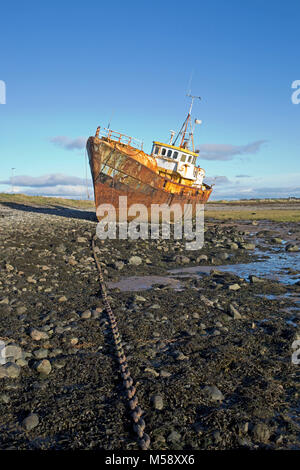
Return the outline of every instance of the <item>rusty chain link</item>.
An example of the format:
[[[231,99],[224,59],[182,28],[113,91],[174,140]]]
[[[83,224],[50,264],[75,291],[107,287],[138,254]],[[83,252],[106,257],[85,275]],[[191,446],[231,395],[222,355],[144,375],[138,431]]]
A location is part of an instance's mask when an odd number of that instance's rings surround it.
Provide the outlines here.
[[[94,235],[92,239],[92,247],[93,253],[99,276],[99,280],[104,303],[107,312],[114,341],[117,359],[119,364],[119,369],[127,396],[133,422],[133,429],[138,437],[138,444],[142,450],[148,450],[150,445],[150,436],[144,432],[145,428],[145,422],[142,416],[143,412],[141,408],[138,404],[138,400],[136,394],[136,388],[130,373],[126,357],[122,345],[116,319],[109,303],[107,293],[105,282],[103,277],[103,273],[101,265],[97,257],[95,249],[95,241],[98,236]]]

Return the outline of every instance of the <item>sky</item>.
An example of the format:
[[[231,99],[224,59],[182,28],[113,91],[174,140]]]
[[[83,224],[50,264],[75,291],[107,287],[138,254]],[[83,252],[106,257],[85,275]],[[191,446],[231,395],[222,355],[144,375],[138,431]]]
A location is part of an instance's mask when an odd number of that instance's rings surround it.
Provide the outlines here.
[[[243,0],[194,0],[185,2],[148,0],[104,2],[100,0],[43,2],[29,0],[1,3],[0,50],[0,191],[80,198],[92,197],[89,170],[86,164],[85,140],[94,133],[98,125],[105,126],[111,121],[111,128],[144,141],[144,148],[150,152],[153,140],[168,142],[171,129],[179,130],[189,108],[188,91],[203,98],[193,106],[194,117],[202,120],[195,133],[196,146],[201,149],[198,163],[206,172],[206,182],[214,184],[212,199],[227,199],[300,196],[300,102],[300,52],[299,44],[300,6],[299,0]]]

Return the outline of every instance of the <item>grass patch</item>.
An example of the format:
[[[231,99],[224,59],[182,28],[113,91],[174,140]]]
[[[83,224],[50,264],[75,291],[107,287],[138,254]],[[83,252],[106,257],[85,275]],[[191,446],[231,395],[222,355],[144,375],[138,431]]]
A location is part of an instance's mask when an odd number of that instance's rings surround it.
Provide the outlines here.
[[[263,205],[272,205],[277,204],[275,205],[282,204],[286,205],[291,204],[300,204],[300,198],[291,199],[289,198],[279,198],[275,199],[258,199],[226,200],[209,200],[206,205],[223,204],[235,206],[242,206]]]
[[[82,209],[94,209],[95,207],[94,201],[69,199],[52,197],[32,196],[21,194],[12,194],[0,193],[0,203],[22,204],[30,206],[40,206],[55,207],[59,206],[66,207]]]
[[[300,210],[286,209],[260,209],[254,213],[249,210],[236,210],[232,211],[220,210],[221,211],[216,210],[210,211],[209,208],[205,212],[205,217],[210,218],[221,220],[263,220],[269,220],[277,222],[300,222]]]

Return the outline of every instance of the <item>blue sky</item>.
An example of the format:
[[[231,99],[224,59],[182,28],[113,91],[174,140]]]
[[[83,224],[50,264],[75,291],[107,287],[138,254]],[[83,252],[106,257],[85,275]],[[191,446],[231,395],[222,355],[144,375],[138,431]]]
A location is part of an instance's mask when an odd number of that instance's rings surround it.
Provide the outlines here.
[[[14,189],[21,193],[86,197],[84,139],[94,134],[97,125],[106,125],[112,115],[111,128],[144,140],[146,149],[150,150],[153,140],[167,141],[170,129],[178,129],[185,117],[189,103],[185,95],[192,74],[192,93],[202,96],[202,101],[194,106],[194,115],[203,121],[195,137],[201,151],[198,163],[206,170],[208,181],[214,181],[214,199],[220,198],[300,196],[300,106],[292,103],[292,82],[300,79],[300,54],[299,43],[300,1],[222,0],[177,2],[173,1],[61,1],[43,2],[30,0],[1,4],[0,55],[0,79],[6,83],[6,104],[0,104],[0,191],[10,191],[11,168],[14,167]]]

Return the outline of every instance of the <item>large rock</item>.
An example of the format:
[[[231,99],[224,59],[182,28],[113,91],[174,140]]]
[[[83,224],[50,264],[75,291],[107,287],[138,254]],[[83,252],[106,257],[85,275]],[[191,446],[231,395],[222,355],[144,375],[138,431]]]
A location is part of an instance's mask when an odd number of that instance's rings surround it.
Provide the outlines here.
[[[138,256],[133,256],[129,258],[129,264],[134,266],[138,266],[138,265],[142,264],[142,258]]]
[[[19,359],[23,357],[22,351],[20,347],[14,344],[10,344],[0,349],[0,363],[12,362],[13,361],[14,362]]]
[[[37,414],[32,413],[26,417],[23,421],[22,424],[26,431],[30,431],[36,427],[39,423],[39,418]]]

